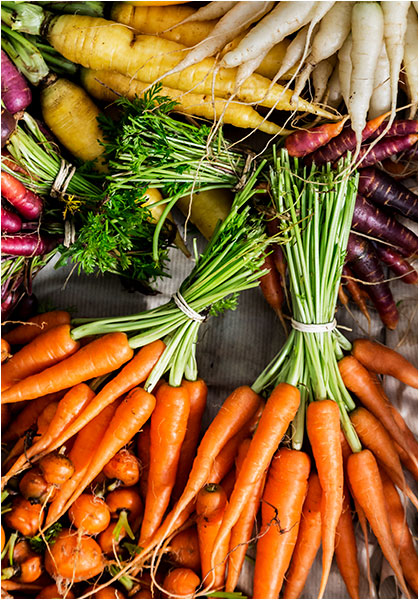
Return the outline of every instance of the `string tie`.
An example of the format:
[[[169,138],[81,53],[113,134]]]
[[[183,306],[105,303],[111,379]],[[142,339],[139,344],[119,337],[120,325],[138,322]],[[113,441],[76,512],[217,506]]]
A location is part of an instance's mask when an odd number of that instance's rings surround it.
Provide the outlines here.
[[[304,323],[291,319],[291,324],[292,328],[298,331],[306,333],[318,333],[331,332],[337,327],[337,323],[336,319],[330,322],[321,324],[308,324]]]
[[[63,195],[66,191],[71,180],[73,176],[76,171],[76,167],[73,166],[68,162],[61,158],[61,163],[60,168],[53,183],[51,188],[50,195],[55,198]]]
[[[206,315],[201,314],[194,310],[186,301],[179,290],[172,296],[172,297],[177,307],[188,317],[192,320],[198,322],[203,323],[206,319]]]

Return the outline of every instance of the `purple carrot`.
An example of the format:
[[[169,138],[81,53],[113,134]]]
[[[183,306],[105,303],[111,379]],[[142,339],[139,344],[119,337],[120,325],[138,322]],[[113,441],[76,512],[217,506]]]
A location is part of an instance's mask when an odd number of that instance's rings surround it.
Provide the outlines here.
[[[3,148],[10,137],[15,130],[16,126],[16,122],[14,116],[5,108],[1,108],[1,147]]]
[[[418,240],[416,235],[409,229],[400,223],[387,212],[374,205],[358,194],[356,201],[352,224],[352,228],[356,231],[391,244],[405,257],[416,255],[418,248]]]
[[[391,156],[395,155],[408,149],[416,143],[418,139],[418,134],[411,134],[406,136],[398,136],[389,138],[385,137],[382,141],[378,142],[371,148],[368,146],[362,148],[359,157],[360,162],[358,167],[365,167],[373,165]]]
[[[406,135],[418,133],[418,120],[407,119],[405,120],[400,120],[394,121],[390,128],[386,133],[386,137],[399,136],[406,136]],[[386,121],[369,137],[369,141],[372,141],[379,137],[385,130],[388,124],[388,121]]]
[[[324,146],[313,152],[305,157],[304,162],[309,165],[314,162],[318,165],[326,164],[328,162],[334,162],[344,154],[349,151],[353,151],[356,147],[356,135],[350,126],[344,128],[342,132],[331,140]],[[388,114],[388,113],[368,122],[365,127],[362,134],[362,140],[368,139],[382,123]]]
[[[349,237],[347,249],[347,259],[354,274],[365,286],[367,292],[375,306],[378,313],[383,323],[390,329],[395,329],[399,318],[397,308],[389,286],[384,280],[384,275],[378,259],[373,249],[366,239],[351,233]]]
[[[4,51],[2,49],[1,54],[1,97],[6,108],[13,114],[27,108],[31,102],[32,96],[30,89],[25,79],[12,63]]]
[[[8,209],[2,206],[1,209],[1,231],[7,233],[16,233],[21,230],[22,222],[19,216]]]
[[[358,191],[360,195],[371,200],[375,204],[388,207],[395,210],[404,216],[416,222],[418,218],[418,200],[417,195],[382,171],[373,167],[369,167],[360,169]]]
[[[41,198],[31,191],[26,189],[22,183],[14,177],[5,171],[1,171],[1,191],[2,195],[25,219],[32,220],[37,219],[41,213],[43,207]]]
[[[347,119],[345,118],[336,123],[327,123],[311,129],[306,129],[297,130],[286,138],[285,145],[290,156],[297,157],[303,157],[323,146],[333,138],[340,134]]]
[[[380,260],[389,267],[392,272],[403,281],[408,284],[418,284],[418,274],[412,265],[390,246],[377,243],[375,242],[374,247],[377,255]]]
[[[1,250],[3,255],[18,256],[24,256],[28,257],[41,255],[45,254],[57,244],[51,238],[42,237],[37,233],[30,233],[32,234],[27,234],[4,236],[1,239]]]

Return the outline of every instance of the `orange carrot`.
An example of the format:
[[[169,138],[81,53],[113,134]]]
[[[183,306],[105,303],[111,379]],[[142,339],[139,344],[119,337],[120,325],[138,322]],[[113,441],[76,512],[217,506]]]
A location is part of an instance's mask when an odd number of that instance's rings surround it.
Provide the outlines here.
[[[291,564],[286,576],[285,586],[283,592],[283,598],[300,598],[302,593],[311,568],[321,543],[321,509],[322,491],[319,479],[317,474],[313,472],[309,478],[307,495],[303,507],[299,530],[297,540],[292,557]]]
[[[285,323],[282,311],[282,307],[284,302],[284,294],[281,280],[281,276],[276,269],[274,258],[272,254],[266,256],[262,269],[268,269],[268,272],[260,278],[260,287],[265,299],[274,311],[280,320],[282,325],[286,331]]]
[[[228,499],[230,498],[232,491],[233,490],[236,478],[236,469],[233,467],[222,479],[220,483],[221,486],[224,490]]]
[[[361,289],[352,272],[349,267],[345,264],[342,271],[342,281],[345,285],[345,289],[350,293],[352,299],[358,307],[369,323],[371,321],[366,301]],[[347,302],[339,296],[342,303],[346,306]]]
[[[47,450],[49,446],[60,433],[70,424],[92,399],[95,394],[86,384],[82,383],[69,390],[60,401],[46,431],[37,442],[27,449],[2,478],[2,487],[14,475],[23,469],[29,467],[28,460],[42,451]]]
[[[372,451],[375,457],[381,464],[394,483],[402,490],[417,508],[417,499],[406,483],[398,454],[394,446],[391,438],[384,426],[368,411],[364,407],[359,407],[350,414],[351,421],[363,445]]]
[[[60,518],[64,513],[67,502],[80,483],[87,471],[92,455],[98,446],[104,435],[119,403],[118,399],[103,409],[99,414],[81,429],[76,438],[74,444],[69,453],[69,458],[73,464],[75,470],[73,476],[61,487],[50,506],[46,519],[45,527],[48,527]]]
[[[197,526],[201,564],[202,579],[205,586],[215,590],[224,588],[224,581],[226,565],[226,559],[228,551],[228,538],[225,546],[220,547],[220,552],[216,554],[215,559],[212,563],[212,554],[214,547],[214,543],[218,533],[228,503],[226,493],[220,485],[209,483],[200,490],[197,496],[195,509],[197,516]]]
[[[7,403],[33,399],[45,394],[55,392],[78,384],[89,379],[107,374],[119,368],[132,357],[133,351],[129,345],[127,337],[124,333],[111,333],[95,340],[83,347],[74,354],[57,364],[48,368],[37,374],[27,377],[11,387],[2,394],[2,402]],[[45,336],[49,336],[55,332],[55,328],[39,336],[30,345],[37,343]],[[58,326],[61,327],[68,328],[68,326]]]
[[[394,420],[399,428],[402,432],[409,447],[411,451],[416,458],[418,457],[418,443],[413,433],[410,429],[400,413],[394,406],[395,405],[390,404],[390,410],[392,414]],[[409,469],[417,479],[417,464],[412,466],[412,462],[406,452],[401,449],[408,458],[408,464],[410,463]],[[398,450],[399,454],[400,447],[396,442],[396,447],[398,446]]]
[[[400,354],[384,345],[377,343],[367,339],[358,339],[353,342],[352,353],[355,357],[363,366],[369,370],[379,374],[393,376],[407,385],[418,389],[418,369]]]
[[[182,444],[185,437],[190,407],[189,391],[184,386],[173,387],[166,383],[162,383],[156,393],[156,407],[151,417],[150,428],[150,464],[144,514],[140,536],[140,546],[149,539],[159,527],[170,501],[170,496],[175,482],[178,463]]]
[[[201,563],[200,558],[198,536],[196,526],[194,525],[181,531],[172,538],[169,545],[168,550],[170,558],[176,565],[194,570],[194,571],[199,572]]]
[[[389,478],[384,472],[380,471],[386,505],[392,533],[405,579],[417,596],[418,594],[418,557],[412,537],[412,535],[406,522],[406,516],[398,492]]]
[[[34,316],[22,324],[13,329],[4,336],[10,345],[23,345],[27,344],[40,334],[58,325],[70,325],[71,317],[69,313],[65,311],[56,310]]]
[[[321,509],[322,521],[322,545],[323,553],[322,562],[323,568],[319,594],[319,598],[323,597],[333,558],[336,528],[342,511],[343,491],[343,463],[340,436],[340,416],[338,404],[331,400],[321,400],[310,403],[307,409],[307,430],[324,496]]]
[[[138,483],[140,476],[140,466],[137,457],[124,447],[107,463],[103,469],[103,475],[108,479],[114,480],[112,484],[107,488],[110,490],[120,485],[127,486],[132,486]]]
[[[336,529],[335,550],[335,555],[338,567],[347,588],[350,597],[355,599],[359,598],[359,567],[357,557],[357,549],[349,497],[349,493],[345,485],[344,490],[342,512]]]
[[[244,562],[249,542],[252,537],[252,533],[257,513],[259,508],[265,482],[265,474],[254,487],[248,501],[241,514],[239,519],[236,524],[232,529],[229,547],[228,567],[228,571],[225,588],[226,592],[232,592],[235,590],[242,566]],[[244,460],[250,446],[251,440],[247,438],[241,443],[236,460],[236,471],[239,472],[243,465]]]
[[[417,459],[408,446],[404,435],[399,428],[394,420],[390,407],[390,403],[378,381],[361,364],[354,356],[345,356],[338,364],[341,375],[344,383],[347,388],[356,395],[364,406],[379,419],[395,441],[407,452],[417,465]]]
[[[64,444],[68,439],[74,435],[92,419],[98,415],[106,406],[125,393],[129,391],[146,380],[149,374],[161,355],[165,347],[164,343],[159,340],[143,347],[123,368],[115,377],[100,390],[96,396],[77,419],[56,439],[51,449],[57,448]],[[111,335],[120,335],[118,334],[108,334]]]
[[[107,463],[123,446],[129,442],[151,415],[155,407],[156,402],[155,397],[141,388],[137,387],[130,391],[128,395],[124,398],[117,408],[113,417],[100,442],[92,456],[86,472],[83,478],[67,503],[66,509],[72,504],[101,471]]]
[[[74,532],[64,528],[58,535],[55,540],[49,547],[49,551],[45,553],[45,568],[48,573],[55,578],[64,578],[76,582],[82,581],[99,575],[103,570],[105,566],[105,562],[100,548],[93,538],[83,535],[74,535]]]
[[[4,338],[2,336],[1,341],[1,364],[2,364],[11,357],[11,355],[10,350],[11,350],[9,342]]]
[[[182,445],[177,469],[176,480],[171,497],[176,501],[181,495],[186,484],[192,465],[198,443],[200,432],[202,418],[206,405],[208,388],[202,378],[195,381],[191,381],[183,380],[182,387],[188,391],[190,400],[190,409],[185,437]]]
[[[257,543],[253,590],[253,598],[278,598],[286,571],[290,563],[292,554],[297,540],[303,505],[306,494],[310,469],[310,459],[304,452],[282,448],[275,455],[269,470],[262,500],[262,522],[259,539]]]
[[[227,442],[214,460],[209,474],[207,479],[207,483],[218,483],[226,476],[233,466],[239,450],[239,448],[242,442],[249,434],[248,424],[245,424],[240,431]]]
[[[141,465],[140,478],[139,486],[142,497],[145,500],[147,493],[148,474],[150,463],[150,424],[149,422],[144,425],[137,438],[137,455]]]
[[[231,530],[237,522],[244,507],[248,501],[253,488],[259,481],[271,461],[273,455],[298,409],[300,401],[300,394],[298,388],[286,383],[280,383],[272,392],[266,404],[242,467],[239,473],[215,543],[214,550],[214,557],[224,544],[227,537],[230,537]]]
[[[418,481],[418,468],[416,464],[412,460],[405,450],[398,445],[397,442],[393,442],[400,459],[400,461],[407,470],[412,474],[414,478]]]
[[[185,568],[177,568],[167,574],[162,585],[168,598],[172,597],[176,598],[183,597],[192,597],[200,583],[200,579],[191,569]]]
[[[363,509],[374,533],[379,543],[383,553],[392,568],[403,591],[409,599],[410,598],[399,561],[397,551],[393,539],[386,507],[384,493],[379,471],[377,464],[373,455],[368,449],[351,455],[348,460],[347,469],[350,485],[355,497]]]
[[[6,390],[11,391],[17,383],[46,370],[74,354],[78,349],[80,344],[72,339],[70,333],[70,325],[59,325],[47,331],[36,338],[31,342],[25,346],[18,352],[6,363],[2,365],[1,373],[2,379],[2,391]],[[16,397],[9,400],[2,398],[2,402],[27,400],[32,398],[20,398],[17,394]],[[52,389],[45,392],[46,393],[57,391],[59,389]],[[68,384],[62,387],[70,387]],[[43,395],[41,392],[38,396]]]

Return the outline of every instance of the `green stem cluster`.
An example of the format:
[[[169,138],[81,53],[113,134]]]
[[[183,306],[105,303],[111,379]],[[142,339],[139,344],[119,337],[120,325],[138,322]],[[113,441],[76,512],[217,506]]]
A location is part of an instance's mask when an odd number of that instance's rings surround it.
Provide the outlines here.
[[[349,158],[341,162],[335,172],[329,165],[320,169],[314,166],[308,168],[300,166],[298,159],[290,159],[285,149],[274,153],[270,176],[271,191],[276,210],[279,216],[284,239],[283,248],[288,267],[293,320],[306,324],[325,324],[334,321],[339,287],[357,192],[358,175],[348,176]],[[342,426],[353,451],[360,450],[359,441],[349,419],[348,412],[356,408],[340,377],[337,361],[352,347],[347,339],[336,329],[329,332],[306,332],[293,329],[287,341],[279,353],[251,386],[258,393],[281,382],[287,382],[299,387],[301,394],[300,408],[293,424],[292,441],[294,449],[302,448],[304,432],[305,410],[308,401],[327,398],[335,400],[339,406]]]

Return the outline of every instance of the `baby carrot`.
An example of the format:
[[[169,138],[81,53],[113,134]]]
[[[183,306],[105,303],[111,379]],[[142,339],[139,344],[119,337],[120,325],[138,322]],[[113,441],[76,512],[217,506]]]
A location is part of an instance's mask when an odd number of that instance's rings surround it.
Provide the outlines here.
[[[182,387],[188,391],[190,402],[190,409],[185,437],[181,447],[176,476],[175,484],[173,488],[172,497],[175,501],[179,498],[186,484],[192,465],[199,439],[202,417],[205,409],[207,398],[207,387],[205,383],[201,378],[194,381],[183,380]]]
[[[406,596],[410,597],[399,561],[396,547],[393,539],[388,516],[383,488],[378,467],[373,454],[368,450],[362,450],[361,452],[355,453],[348,458],[347,469],[351,490],[361,506],[379,543],[383,553],[392,568],[401,587]]]
[[[73,340],[70,334],[70,325],[59,325],[38,336],[18,352],[6,363],[2,365],[1,373],[2,383],[2,391],[10,389],[18,382],[39,373],[69,357],[76,352],[81,344]],[[16,397],[13,401],[17,401],[31,398],[22,398]],[[2,398],[2,403],[7,401]],[[47,392],[58,390],[47,390]]]
[[[319,595],[319,599],[323,596],[333,559],[336,527],[342,511],[343,491],[343,463],[340,436],[340,416],[338,404],[331,400],[318,400],[310,403],[307,409],[307,430],[324,496],[321,509],[322,521],[322,542],[323,556],[322,563],[323,567]]]
[[[361,364],[354,356],[347,356],[340,360],[338,364],[340,373],[344,383],[347,388],[356,395],[364,406],[379,419],[395,441],[407,452],[417,465],[417,459],[412,452],[406,441],[405,437],[394,420],[393,416],[389,407],[390,403],[378,382]]]
[[[300,598],[304,588],[304,586],[321,543],[321,509],[322,491],[319,479],[317,474],[313,472],[310,476],[308,482],[308,489],[306,498],[304,502],[297,540],[292,557],[291,564],[286,576],[285,586],[283,592],[283,598],[287,599],[294,598]]]
[[[24,345],[32,341],[35,337],[57,325],[70,324],[71,316],[67,311],[56,310],[40,314],[33,317],[9,332],[3,337],[12,345]]]
[[[198,536],[196,526],[194,525],[181,531],[172,538],[168,547],[170,559],[172,561],[178,566],[188,568],[193,570],[199,573],[201,564],[200,557]]]
[[[99,338],[84,346],[74,354],[57,364],[45,369],[39,373],[25,378],[5,391],[2,395],[2,402],[7,403],[33,399],[45,394],[55,392],[78,384],[89,379],[107,374],[119,368],[132,357],[133,351],[129,345],[127,337],[124,333],[111,333]],[[46,332],[34,340],[30,345],[39,343],[47,335],[49,339],[57,329],[65,328],[70,329],[65,325]],[[53,338],[50,342],[54,344]]]
[[[149,539],[155,532],[159,526],[169,504],[171,494],[175,481],[180,452],[186,431],[190,407],[189,391],[182,386],[173,387],[166,383],[162,383],[158,388],[156,394],[156,406],[151,417],[150,428],[150,464],[144,514],[140,536],[140,546]]]
[[[407,385],[418,389],[418,369],[413,365],[399,353],[383,345],[367,339],[358,339],[353,342],[352,353],[355,357],[365,368],[378,374],[389,375],[393,376]]]
[[[178,568],[169,572],[166,576],[163,583],[163,587],[168,598],[192,597],[200,583],[200,579],[195,572],[188,568]]]
[[[357,557],[357,549],[348,490],[344,487],[344,491],[342,512],[336,530],[335,551],[335,555],[338,567],[347,588],[350,598],[359,599],[359,567]]]
[[[236,524],[232,529],[229,547],[228,567],[228,571],[225,588],[226,592],[232,592],[235,590],[242,566],[244,562],[249,542],[251,538],[256,516],[259,508],[265,482],[265,475],[263,475],[252,491],[251,495]],[[251,440],[247,438],[241,443],[236,461],[236,469],[238,473],[243,465],[244,460],[250,446]]]
[[[257,543],[253,590],[253,598],[278,598],[282,585],[297,539],[303,505],[307,490],[307,484],[310,471],[310,459],[304,452],[282,448],[275,455],[268,473],[267,480],[262,500],[262,522],[259,539]]]

